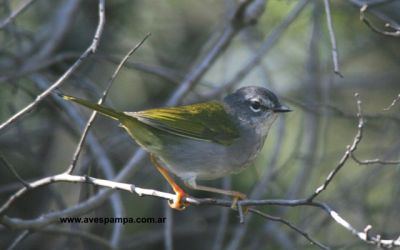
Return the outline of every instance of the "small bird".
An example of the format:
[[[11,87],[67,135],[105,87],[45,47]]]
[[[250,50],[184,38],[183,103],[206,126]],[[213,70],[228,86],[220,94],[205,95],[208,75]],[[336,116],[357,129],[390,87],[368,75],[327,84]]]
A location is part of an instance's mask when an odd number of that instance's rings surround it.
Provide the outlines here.
[[[65,100],[72,101],[118,121],[131,137],[144,149],[149,152],[151,161],[172,187],[176,195],[174,201],[169,203],[171,208],[181,210],[189,206],[182,201],[187,195],[168,173],[172,173],[182,179],[186,186],[192,189],[218,193],[234,197],[234,203],[239,199],[245,199],[246,195],[236,191],[198,185],[196,180],[209,180],[218,178],[242,171],[254,162],[263,145],[269,131],[278,114],[291,111],[287,106],[282,105],[275,94],[266,88],[251,86],[239,88],[236,92],[226,96],[222,101],[212,101],[183,106],[151,109],[137,112],[122,112],[78,98],[60,94]]]

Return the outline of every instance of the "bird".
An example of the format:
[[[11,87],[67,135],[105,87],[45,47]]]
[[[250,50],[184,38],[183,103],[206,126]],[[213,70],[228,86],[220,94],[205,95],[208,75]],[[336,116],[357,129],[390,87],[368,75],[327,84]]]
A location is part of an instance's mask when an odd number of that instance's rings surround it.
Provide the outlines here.
[[[288,107],[282,104],[274,93],[266,88],[255,86],[245,86],[226,96],[220,101],[210,101],[181,106],[150,109],[133,112],[123,112],[79,98],[62,94],[58,94],[64,99],[82,105],[103,115],[118,121],[134,141],[150,154],[150,160],[170,185],[175,193],[174,201],[168,203],[170,207],[177,210],[184,210],[188,205],[184,199],[189,196],[175,181],[170,173],[181,179],[188,188],[232,196],[233,204],[240,199],[245,199],[246,195],[240,192],[201,185],[197,184],[197,180],[212,180],[240,172],[253,164],[263,146],[272,125],[279,114],[291,111]]]

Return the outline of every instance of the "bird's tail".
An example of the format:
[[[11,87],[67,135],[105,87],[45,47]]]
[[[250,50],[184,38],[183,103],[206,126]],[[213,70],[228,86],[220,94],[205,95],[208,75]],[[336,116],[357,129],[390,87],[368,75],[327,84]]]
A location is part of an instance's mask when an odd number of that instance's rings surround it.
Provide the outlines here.
[[[122,118],[126,116],[123,112],[116,111],[110,108],[85,100],[75,97],[62,94],[58,93],[63,99],[74,102],[81,105],[86,107],[92,110],[94,110],[104,115],[116,120],[120,120]]]

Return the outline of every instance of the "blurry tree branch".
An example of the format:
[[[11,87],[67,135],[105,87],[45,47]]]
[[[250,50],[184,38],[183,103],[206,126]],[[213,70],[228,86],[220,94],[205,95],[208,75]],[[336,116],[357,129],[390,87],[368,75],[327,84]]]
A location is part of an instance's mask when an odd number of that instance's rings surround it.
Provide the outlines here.
[[[400,25],[396,21],[380,11],[372,8],[368,11],[383,21],[387,23],[385,26],[391,28],[395,30],[394,34],[385,34],[383,35],[398,36],[397,33],[400,29]],[[380,30],[374,27],[374,28],[368,23],[364,21],[366,20],[363,16],[368,6],[370,1],[360,0],[348,0],[352,3],[360,8],[360,17],[362,21],[363,21],[374,31],[379,33],[383,33]],[[379,1],[379,4],[382,4],[386,2],[390,2],[387,0],[383,1]],[[370,4],[373,5],[373,3]]]
[[[13,241],[7,248],[7,250],[11,250],[16,248],[16,246],[26,238],[30,233],[30,231],[28,230],[23,230]]]
[[[3,29],[10,23],[20,14],[30,6],[34,1],[35,0],[24,0],[17,8],[17,9],[12,12],[11,15],[10,15],[0,23],[0,30]]]
[[[232,87],[236,84],[242,80],[251,72],[253,68],[260,64],[260,63],[264,57],[276,43],[289,26],[297,18],[309,1],[310,0],[301,0],[285,18],[282,22],[277,25],[270,34],[266,35],[260,47],[256,51],[251,59],[237,72],[233,78],[221,86],[212,91],[209,95],[210,99],[222,93]]]
[[[10,171],[16,178],[17,180],[27,188],[29,188],[29,184],[21,177],[13,166],[5,159],[3,155],[0,154],[0,160],[1,164],[7,167]]]
[[[395,31],[388,31],[382,30],[378,28],[373,24],[365,17],[365,13],[368,7],[367,3],[360,8],[360,20],[364,22],[371,30],[379,34],[395,37],[400,37],[400,27],[396,26],[392,26],[390,23],[386,23],[385,26],[386,28],[390,28],[394,30]]]
[[[398,95],[392,102],[389,106],[383,109],[384,111],[388,111],[395,106],[398,101],[400,100],[400,94],[398,94]]]
[[[353,152],[351,152],[351,156],[354,161],[361,165],[370,165],[374,164],[387,165],[400,165],[400,161],[392,161],[382,160],[377,158],[375,159],[365,160],[361,160],[356,157]]]
[[[47,89],[36,97],[34,101],[19,111],[7,120],[0,125],[0,131],[3,130],[22,117],[22,116],[31,111],[44,99],[54,90],[62,85],[65,81],[81,64],[87,57],[96,52],[102,33],[104,27],[105,21],[105,15],[104,10],[105,0],[99,0],[98,8],[99,10],[99,19],[97,27],[92,42],[88,48],[81,55],[73,65],[56,81]]]
[[[324,191],[328,186],[335,176],[345,164],[351,155],[356,149],[362,138],[363,133],[364,121],[362,114],[361,101],[359,98],[359,94],[357,93],[356,92],[355,96],[357,99],[357,106],[358,128],[357,133],[355,136],[351,145],[347,145],[345,153],[337,165],[329,174],[322,185],[316,189],[314,193],[307,199],[311,201]]]
[[[332,50],[332,57],[334,68],[334,72],[341,77],[343,77],[343,76],[340,72],[338,60],[338,52],[336,38],[334,30],[333,25],[330,7],[330,3],[329,0],[324,0],[325,11],[327,20],[327,24],[330,38]]]
[[[172,106],[178,104],[178,101],[186,95],[195,85],[214,63],[220,54],[222,54],[229,45],[237,33],[244,28],[255,23],[262,14],[265,6],[265,0],[241,0],[238,4],[232,14],[231,18],[219,37],[216,42],[200,61],[198,64],[194,65],[187,75],[185,77],[179,86],[174,92],[167,102],[167,106]]]

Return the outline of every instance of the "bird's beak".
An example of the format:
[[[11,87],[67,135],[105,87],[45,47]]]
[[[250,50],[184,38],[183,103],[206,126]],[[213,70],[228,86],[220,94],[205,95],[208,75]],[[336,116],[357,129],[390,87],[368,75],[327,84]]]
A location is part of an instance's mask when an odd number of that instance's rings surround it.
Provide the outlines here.
[[[273,111],[277,113],[291,112],[292,110],[287,107],[288,106],[281,105],[281,106],[274,108],[274,109]]]

